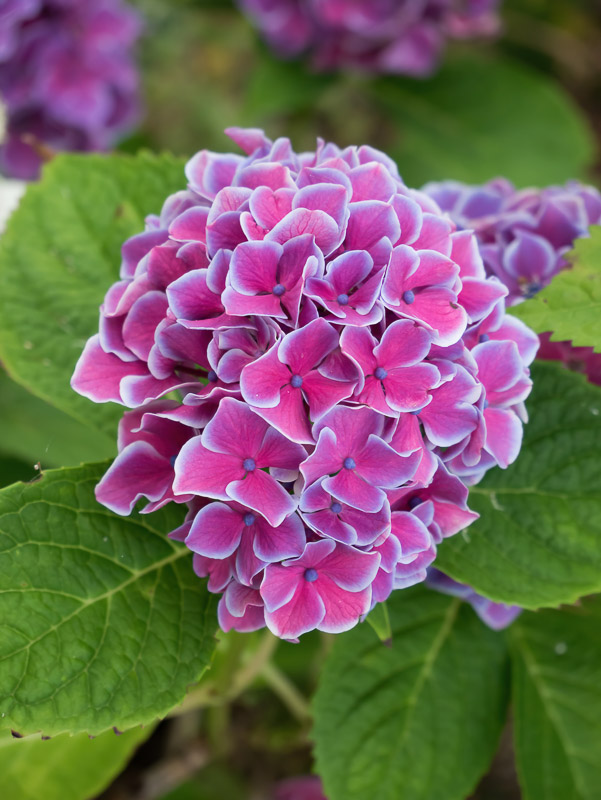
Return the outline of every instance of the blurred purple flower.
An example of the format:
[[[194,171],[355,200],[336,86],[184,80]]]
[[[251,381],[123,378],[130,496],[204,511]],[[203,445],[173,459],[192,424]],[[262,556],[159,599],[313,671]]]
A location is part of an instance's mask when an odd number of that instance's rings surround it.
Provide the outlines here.
[[[265,625],[282,638],[293,639],[314,628],[334,632],[348,629],[391,592],[424,580],[442,539],[455,534],[478,518],[467,506],[468,485],[497,463],[504,467],[517,456],[537,337],[518,321],[505,317],[505,288],[497,278],[487,277],[474,235],[456,228],[429,197],[406,187],[388,157],[368,147],[340,148],[320,141],[315,152],[297,155],[286,138],[271,143],[260,130],[230,130],[247,156],[201,151],[187,165],[188,188],[167,199],[159,216],[149,216],[146,230],[123,244],[121,279],[108,290],[100,315],[99,333],[88,342],[74,372],[72,387],[96,402],[116,401],[129,408],[120,427],[120,454],[97,488],[97,498],[118,513],[128,514],[140,496],[149,499],[148,512],[171,500],[188,505],[186,520],[171,535],[194,551],[194,569],[221,598],[218,615],[222,628],[249,631]]]
[[[34,150],[23,137],[30,136],[56,150],[106,150],[135,123],[139,113],[138,78],[131,52],[142,27],[138,14],[121,0],[4,0],[0,8],[0,100],[6,107],[8,115],[8,138],[0,149],[0,172],[27,180],[36,179],[41,161]]]
[[[471,186],[452,181],[428,184],[424,189],[460,227],[474,230],[487,273],[495,276],[509,289],[508,304],[512,305],[530,298],[547,285],[561,271],[569,266],[566,256],[578,238],[587,237],[589,226],[601,224],[601,193],[594,187],[572,181],[563,186],[518,190],[507,180],[498,178],[481,186]],[[601,385],[601,356],[586,348],[575,348],[568,342],[551,342],[548,333],[543,335],[539,358],[558,360],[568,367],[586,374],[590,382]],[[528,331],[518,331],[519,321],[508,317],[502,320],[493,314],[474,334],[485,340],[489,338],[505,338],[510,324],[520,338],[514,338],[523,355],[533,340]]]
[[[240,6],[274,50],[283,57],[291,58],[309,50],[315,67],[321,70],[350,67],[365,71],[406,74],[420,77],[430,75],[435,69],[448,39],[495,35],[501,27],[497,12],[500,0],[238,0]]]
[[[437,569],[432,568],[428,571],[427,584],[431,587],[443,593],[458,597],[470,603],[478,615],[487,626],[495,630],[501,630],[512,624],[522,611],[521,607],[494,602],[476,592],[470,587],[455,581]]]

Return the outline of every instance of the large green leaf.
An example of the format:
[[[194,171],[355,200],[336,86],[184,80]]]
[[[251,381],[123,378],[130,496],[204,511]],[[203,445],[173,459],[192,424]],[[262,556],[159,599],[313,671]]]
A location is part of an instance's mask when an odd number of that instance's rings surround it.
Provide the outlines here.
[[[144,229],[144,217],[150,213],[158,213],[166,196],[185,185],[183,162],[168,156],[155,156],[145,153],[138,156],[61,155],[46,166],[41,182],[29,187],[0,241],[0,357],[11,377],[38,396],[88,425],[113,435],[120,410],[107,405],[94,408],[70,389],[69,380],[86,339],[98,329],[98,308],[108,287],[118,276],[121,246],[126,238]]]
[[[465,532],[445,541],[440,548],[436,565],[457,580],[470,584],[479,592],[497,601],[533,608],[573,602],[583,595],[601,590],[601,389],[586,383],[584,377],[555,364],[534,364],[533,375],[534,389],[527,403],[530,419],[526,426],[522,450],[515,464],[506,470],[492,469],[481,483],[470,491],[470,506],[482,516]]]
[[[512,313],[540,333],[552,331],[552,341],[562,341],[571,340],[575,346],[591,346],[601,353],[601,226],[594,226],[590,228],[591,237],[576,240],[574,250],[569,257],[572,263],[572,268],[563,271],[555,277],[550,284],[533,298],[513,308]]]
[[[14,485],[0,492],[0,707],[3,724],[25,735],[38,731],[51,735],[64,732],[97,734],[112,726],[124,729],[163,716],[184,697],[188,685],[197,681],[209,662],[214,645],[215,606],[204,585],[193,573],[190,552],[165,536],[181,519],[181,509],[169,509],[146,516],[117,517],[96,503],[92,491],[106,464],[51,471],[36,483]]]
[[[450,58],[433,78],[427,81],[408,79],[384,79],[374,84],[374,90],[390,116],[398,126],[398,136],[388,149],[398,162],[401,173],[409,185],[448,178],[477,183],[501,174],[522,186],[530,184],[545,185],[581,176],[594,157],[593,139],[584,118],[569,97],[553,81],[521,64],[472,52],[457,58]]]
[[[393,636],[390,647],[380,642],[370,626],[363,624],[347,634],[338,636],[322,671],[314,706],[317,769],[324,781],[326,795],[332,800],[464,800],[492,760],[505,719],[507,706],[507,661],[504,637],[485,628],[470,608],[458,600],[419,587],[395,593],[388,602]]]
[[[43,741],[39,734],[16,740],[8,731],[0,732],[0,768],[3,796],[10,800],[88,800],[102,791],[123,768],[136,748],[150,733],[151,729],[135,728],[118,736],[111,730],[93,739],[84,734],[73,736],[64,734]]]
[[[110,436],[91,428],[40,399],[9,378],[4,372],[0,370],[0,447],[3,452],[25,461],[29,466],[28,478],[34,477],[33,466],[39,462],[43,468],[75,465],[85,462],[102,460],[116,454],[116,439],[115,432]],[[21,479],[20,473],[13,480]],[[91,408],[90,417],[95,411]]]
[[[601,787],[601,597],[586,600],[580,607],[524,615],[511,629],[515,740],[517,764],[525,800],[599,800]]]

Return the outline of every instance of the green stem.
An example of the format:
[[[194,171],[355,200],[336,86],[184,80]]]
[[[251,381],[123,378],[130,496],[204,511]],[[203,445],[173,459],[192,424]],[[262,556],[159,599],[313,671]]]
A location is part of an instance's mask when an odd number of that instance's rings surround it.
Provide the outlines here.
[[[272,662],[266,662],[261,669],[261,675],[267,684],[295,718],[299,722],[304,725],[311,721],[311,714],[309,705],[305,698],[302,694],[283,672],[281,672]]]

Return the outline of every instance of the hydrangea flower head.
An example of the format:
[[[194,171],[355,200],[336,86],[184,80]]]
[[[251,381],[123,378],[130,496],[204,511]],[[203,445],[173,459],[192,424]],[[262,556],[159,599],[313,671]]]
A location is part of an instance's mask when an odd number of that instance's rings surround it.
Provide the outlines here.
[[[506,466],[517,457],[537,338],[522,324],[504,317],[506,288],[496,279],[487,277],[472,234],[457,230],[429,197],[404,185],[393,162],[370,146],[342,148],[319,141],[315,152],[296,154],[288,140],[269,141],[260,130],[229,130],[245,155],[200,152],[186,165],[187,186],[167,199],[159,215],[148,217],[146,228],[122,245],[121,279],[109,289],[101,308],[99,332],[88,341],[71,381],[75,390],[97,402],[115,401],[126,407],[119,433],[119,454],[97,487],[97,499],[117,513],[127,514],[144,497],[146,514],[172,501],[187,506],[186,521],[171,535],[189,546],[198,576],[208,578],[208,590],[222,594],[218,621],[225,630],[251,631],[266,625],[279,637],[294,640],[311,629],[346,631],[393,591],[423,581],[441,540],[455,534],[478,517],[467,506],[468,486],[494,465]]]
[[[500,27],[497,12],[499,0],[238,0],[241,7],[275,51],[284,57],[294,57],[309,50],[315,67],[322,70],[350,67],[368,71],[404,74],[421,77],[433,72],[448,38],[465,38],[495,34]]]
[[[121,0],[5,0],[0,5],[0,99],[6,107],[8,115],[7,139],[0,149],[0,172],[27,180],[36,178],[39,168],[39,157],[24,137],[30,136],[56,150],[105,150],[133,124],[138,114],[138,79],[131,52],[140,31],[140,21],[136,12]]]

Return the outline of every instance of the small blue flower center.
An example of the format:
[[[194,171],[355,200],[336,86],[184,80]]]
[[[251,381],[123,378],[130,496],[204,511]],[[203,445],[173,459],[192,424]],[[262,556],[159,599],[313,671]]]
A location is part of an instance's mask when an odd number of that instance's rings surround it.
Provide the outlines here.
[[[246,458],[243,463],[243,467],[245,471],[249,472],[254,471],[256,467],[256,463],[254,459],[252,458]]]
[[[340,305],[344,305],[348,304],[349,300],[349,295],[345,293],[340,293],[342,294],[338,295],[337,300]]]
[[[408,505],[409,509],[411,509],[411,510],[415,508],[424,502],[419,496],[414,496],[409,500]]]
[[[374,372],[374,377],[378,380],[383,380],[387,378],[388,374],[386,370],[382,367],[378,366]]]
[[[402,298],[402,299],[405,303],[409,305],[413,303],[415,299],[415,294],[412,290],[408,290],[403,293]]]
[[[208,381],[213,383],[217,382],[218,378],[217,374],[212,370],[211,369],[208,373],[207,377]]]
[[[420,414],[423,409],[416,409],[409,412],[409,413],[416,416]]]
[[[292,376],[290,383],[293,388],[299,388],[301,387],[303,383],[303,379],[300,375],[296,374]]]
[[[170,457],[170,464],[173,469],[174,467],[177,456],[175,455],[174,455]]]
[[[522,291],[523,295],[526,299],[530,299],[534,297],[543,288],[541,283],[537,281],[533,281],[533,282],[525,285]]]
[[[338,502],[334,501],[331,505],[331,509],[333,513],[337,514],[341,513],[342,509],[342,505]]]
[[[245,526],[250,526],[254,524],[256,518],[254,514],[250,512],[249,512],[244,515],[243,519]]]
[[[304,573],[304,577],[307,582],[315,582],[318,578],[318,573],[316,569],[312,568],[307,568]]]
[[[355,460],[351,457],[346,457],[343,463],[343,467],[346,469],[351,470],[356,468],[356,464]]]
[[[488,334],[484,333],[480,335],[478,340],[479,342],[480,343],[484,343],[490,340],[490,336]]]
[[[285,292],[285,286],[281,284],[277,283],[274,287],[273,286],[272,293],[277,296],[282,296]]]
[[[488,408],[489,407],[489,403],[488,400],[485,399],[483,404],[483,408],[484,410]]]

